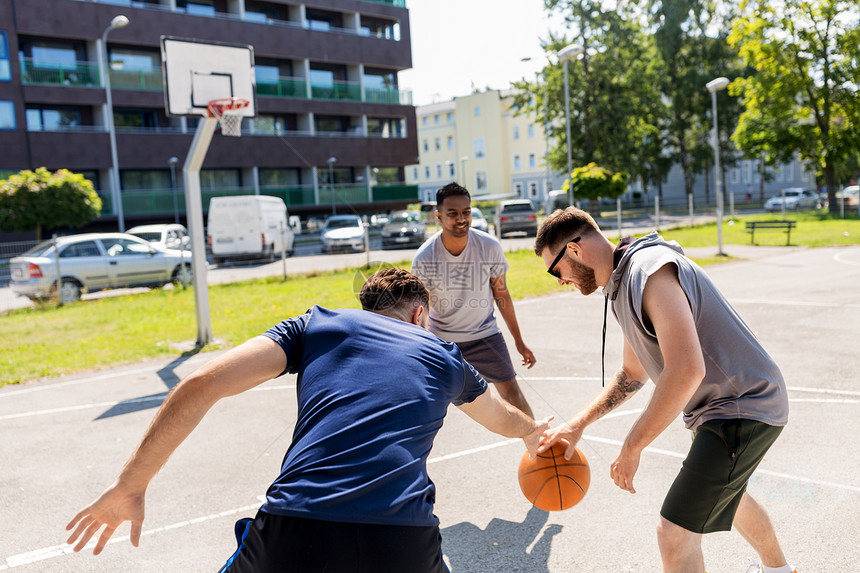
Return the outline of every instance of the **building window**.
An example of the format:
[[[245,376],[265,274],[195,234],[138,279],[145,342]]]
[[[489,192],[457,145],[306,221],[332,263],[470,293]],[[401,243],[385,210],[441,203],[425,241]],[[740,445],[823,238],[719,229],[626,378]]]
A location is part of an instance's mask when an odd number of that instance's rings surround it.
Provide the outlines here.
[[[383,39],[400,41],[400,26],[398,22],[371,18],[365,16],[361,16],[361,34],[367,36]]]
[[[528,127],[528,138],[533,138],[534,136],[534,126],[533,124],[529,124]]]
[[[522,197],[523,192],[523,188],[522,183],[515,183],[514,186],[514,193],[516,197]]]
[[[368,135],[372,137],[391,138],[399,138],[403,137],[403,120],[398,118],[367,118]]]
[[[412,176],[413,174],[413,180],[418,180],[419,176],[419,171],[418,167],[413,167],[413,171]]]
[[[119,171],[122,189],[135,190],[166,189],[171,189],[170,171],[166,169],[140,170],[127,170],[123,169]]]
[[[11,80],[11,74],[9,58],[6,32],[0,31],[0,80],[6,81]]]
[[[431,177],[431,173],[430,168],[429,166],[425,166],[425,179],[428,179],[428,181]]]
[[[486,156],[485,142],[484,138],[478,138],[473,141],[474,152],[474,156],[477,160]]]
[[[529,166],[530,169],[534,169],[536,166],[536,158],[535,154],[531,153],[533,154],[529,154],[528,158]]]
[[[14,130],[16,127],[14,108],[14,103],[11,101],[0,101],[0,130]]]
[[[519,127],[517,126],[513,126],[513,139],[515,140],[519,139]]]
[[[178,8],[184,8],[188,14],[207,16],[213,16],[216,12],[215,4],[214,0],[188,0],[184,1],[180,0],[176,2]]]
[[[487,175],[486,171],[482,170],[476,172],[476,191],[486,191],[488,188]]]
[[[447,115],[447,121],[449,122],[453,121],[453,114],[452,112],[448,112]]]
[[[441,164],[437,164],[436,167],[436,175],[437,179],[441,179],[443,175],[442,169],[442,165]]]
[[[734,184],[738,184],[740,183],[741,175],[741,168],[735,168],[730,170],[731,176],[731,183]]]
[[[449,162],[448,165],[449,176],[453,178],[454,176],[455,178],[455,166],[454,162]]]
[[[435,115],[434,116],[434,123],[438,124],[440,120],[440,116],[437,114]]]
[[[423,149],[426,153],[427,152],[429,151],[429,147],[428,140],[424,139],[423,142]]]
[[[428,123],[428,116],[427,118],[426,116],[422,118],[422,125],[425,125],[425,127]]]
[[[481,110],[480,106],[476,106],[474,109],[474,116],[477,117],[481,115]]]
[[[521,165],[520,156],[518,155],[514,155],[513,160],[513,168],[515,171],[519,171],[521,169]]]
[[[743,165],[743,182],[747,184],[753,180],[752,174],[753,170],[753,161],[745,161]]]
[[[534,181],[530,181],[528,184],[529,191],[529,195],[532,199],[533,198],[537,196],[537,183]]]
[[[447,139],[447,148],[448,150],[452,150],[454,147],[454,143],[453,136],[448,136]]]
[[[435,137],[434,144],[435,150],[441,150],[441,139],[437,137],[436,139]]]
[[[259,171],[259,181],[261,188],[270,189],[282,189],[286,187],[296,187],[301,185],[301,170],[298,168],[261,168]]]
[[[26,109],[27,130],[31,131],[56,131],[76,127],[81,125],[81,114],[79,108],[65,107],[58,106],[57,108],[51,108],[35,107]]]
[[[278,135],[290,131],[295,131],[297,128],[297,121],[296,116],[264,114],[260,114],[251,120],[254,134],[265,135]]]

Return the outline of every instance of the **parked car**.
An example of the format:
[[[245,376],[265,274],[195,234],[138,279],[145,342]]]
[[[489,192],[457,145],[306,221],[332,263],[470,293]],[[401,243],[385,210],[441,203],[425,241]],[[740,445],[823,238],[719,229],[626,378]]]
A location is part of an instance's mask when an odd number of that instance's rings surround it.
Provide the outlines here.
[[[524,232],[529,236],[536,236],[538,227],[536,214],[531,201],[524,199],[518,199],[516,200],[508,200],[500,202],[499,213],[499,236],[514,232]]]
[[[780,194],[772,196],[765,202],[764,207],[766,211],[771,212],[781,211],[783,208],[783,196],[785,204],[785,210],[791,210],[814,209],[819,206],[819,197],[813,190],[798,188],[787,188],[782,190]]]
[[[480,208],[472,207],[471,210],[471,218],[472,216],[471,228],[483,231],[484,232],[488,232],[488,222],[484,216]]]
[[[125,232],[128,234],[136,236],[144,240],[148,241],[156,247],[174,249],[190,249],[191,239],[185,226],[178,224],[153,224],[132,227]]]
[[[402,210],[389,212],[388,223],[383,226],[381,233],[383,249],[390,248],[404,248],[417,247],[424,243],[426,227],[422,219],[420,211],[414,210]]]
[[[57,281],[58,251],[62,301],[73,301],[80,298],[82,291],[92,292],[112,288],[135,287],[157,287],[173,282],[191,279],[191,252],[159,248],[135,236],[119,233],[91,233],[58,237],[56,250],[52,241],[42,242],[23,254],[10,260],[11,288],[16,293],[37,300],[56,296]]]
[[[327,253],[340,250],[347,250],[364,251],[366,247],[365,227],[358,215],[333,215],[327,219],[322,231],[320,239],[322,252]]]
[[[287,209],[283,200],[277,197],[262,195],[230,196],[214,197],[210,200],[207,224],[208,244],[215,262],[220,263],[228,259],[241,259],[264,258],[273,261],[283,250],[287,256],[292,256],[294,249],[294,233],[289,224]]]
[[[837,201],[837,206],[841,201],[847,209],[851,207],[857,208],[860,203],[860,186],[856,185],[848,186],[836,193]]]

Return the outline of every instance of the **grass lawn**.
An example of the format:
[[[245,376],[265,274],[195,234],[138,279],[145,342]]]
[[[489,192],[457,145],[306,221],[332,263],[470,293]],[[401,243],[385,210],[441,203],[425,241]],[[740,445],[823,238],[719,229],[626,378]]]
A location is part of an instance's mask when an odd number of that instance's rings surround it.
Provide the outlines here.
[[[84,301],[58,308],[16,310],[0,317],[0,385],[95,369],[159,357],[175,356],[180,353],[173,344],[193,342],[197,335],[193,289],[157,289],[146,293]],[[209,286],[212,328],[218,343],[208,345],[204,350],[233,346],[264,331],[280,320],[300,314],[315,304],[332,308],[359,307],[356,290],[362,283],[367,270],[352,269],[341,271],[315,274],[282,281],[280,277],[225,285]],[[788,217],[799,222],[791,237],[791,244],[813,247],[860,243],[860,221],[857,217],[841,220],[813,214],[792,214]],[[506,253],[509,262],[508,285],[514,299],[566,291],[571,287],[561,287],[546,274],[542,261],[529,250]],[[666,239],[674,239],[685,247],[710,246],[716,243],[716,227],[712,224],[661,232]],[[749,244],[749,239],[743,224],[745,220],[776,219],[780,216],[760,216],[741,219],[726,219],[722,238],[726,244]],[[780,231],[756,232],[756,243],[762,245],[785,245],[785,234]],[[697,259],[700,264],[708,264],[721,258]],[[409,269],[409,260],[398,265]]]

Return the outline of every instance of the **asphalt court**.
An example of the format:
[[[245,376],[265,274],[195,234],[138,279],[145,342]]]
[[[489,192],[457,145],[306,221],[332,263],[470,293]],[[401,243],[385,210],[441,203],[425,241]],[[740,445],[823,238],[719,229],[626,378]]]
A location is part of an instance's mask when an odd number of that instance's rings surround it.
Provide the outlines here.
[[[116,369],[0,389],[0,572],[217,571],[235,547],[231,524],[240,517],[253,514],[278,469],[295,421],[295,378],[289,375],[217,404],[150,486],[141,548],[131,547],[125,525],[100,557],[71,553],[63,526],[115,478],[170,386],[212,354],[135,364]],[[772,250],[754,259],[711,266],[706,269],[781,366],[789,388],[790,422],[750,483],[750,490],[769,510],[790,560],[801,572],[853,570],[860,561],[856,540],[860,531],[860,458],[853,438],[860,428],[860,391],[856,358],[860,345],[860,247]],[[427,467],[437,486],[436,512],[441,521],[443,547],[455,573],[513,571],[536,573],[660,571],[655,529],[661,501],[689,445],[689,434],[678,420],[644,452],[631,495],[616,488],[607,475],[627,430],[647,403],[651,385],[587,431],[581,447],[592,465],[592,483],[586,498],[571,510],[548,513],[532,508],[519,492],[515,475],[523,444],[487,432],[453,408],[437,439]],[[600,390],[602,297],[568,293],[519,301],[515,305],[523,336],[539,360],[533,370],[516,369],[537,416],[569,417]],[[703,544],[710,573],[743,573],[754,554],[736,532],[707,535]],[[606,368],[609,377],[620,362],[621,332],[610,316],[607,333]]]

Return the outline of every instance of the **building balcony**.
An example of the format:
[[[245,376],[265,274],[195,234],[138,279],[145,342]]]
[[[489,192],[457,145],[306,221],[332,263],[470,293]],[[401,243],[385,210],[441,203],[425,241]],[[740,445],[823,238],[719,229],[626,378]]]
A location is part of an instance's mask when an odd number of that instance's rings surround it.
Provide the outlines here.
[[[31,58],[21,58],[21,84],[84,87],[103,87],[98,63],[85,61],[70,63],[35,61]]]
[[[175,210],[181,215],[186,214],[185,194],[183,188],[174,189],[122,190],[123,213],[127,216],[147,216],[172,215]],[[332,191],[329,185],[321,184],[319,190],[320,203],[315,203],[314,185],[304,185],[261,187],[259,194],[281,198],[288,207],[309,206],[328,206],[332,204]],[[373,203],[391,201],[418,200],[418,185],[397,184],[372,186]],[[362,184],[342,184],[334,186],[334,195],[335,205],[343,206],[369,203],[368,198],[369,194],[367,186]],[[212,197],[240,195],[255,195],[255,189],[248,187],[229,187],[231,188],[201,189],[201,198],[203,207],[206,212]],[[115,215],[111,193],[105,189],[97,192],[102,201],[101,217]]]
[[[31,58],[22,58],[21,63],[22,84],[96,88],[105,89],[97,62],[77,62],[70,64],[38,62],[34,63]],[[366,88],[362,91],[359,82],[338,81],[331,84],[311,84],[311,99],[322,100],[355,101],[360,102],[412,106],[412,91],[395,88]],[[115,90],[160,91],[164,89],[162,70],[112,70],[110,72],[111,88]],[[307,82],[304,78],[282,77],[275,81],[257,82],[256,91],[257,96],[300,99],[308,99]]]

